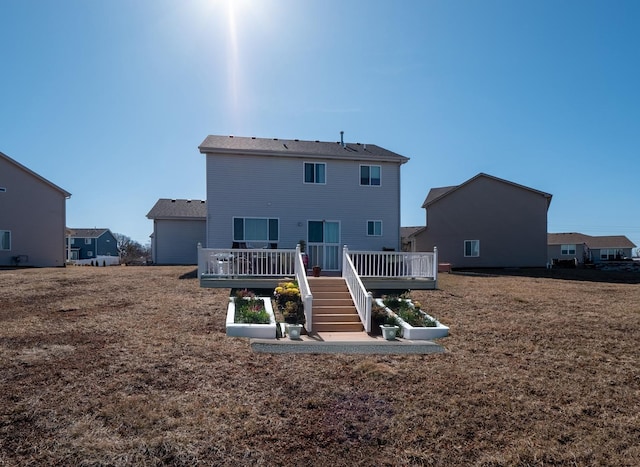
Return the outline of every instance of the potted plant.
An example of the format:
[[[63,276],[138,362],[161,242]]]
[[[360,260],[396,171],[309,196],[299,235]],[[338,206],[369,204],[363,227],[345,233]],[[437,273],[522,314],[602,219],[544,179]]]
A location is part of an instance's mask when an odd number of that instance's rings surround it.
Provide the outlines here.
[[[321,272],[321,267],[318,265],[314,265],[312,269],[313,275],[315,277],[319,277]]]
[[[284,320],[287,333],[291,339],[299,339],[305,320],[304,310],[297,282],[293,281],[280,283],[276,288],[274,292],[275,300]]]
[[[390,324],[381,324],[380,327],[384,339],[389,340],[395,340],[397,334],[399,329],[400,329],[399,326],[394,325]]]

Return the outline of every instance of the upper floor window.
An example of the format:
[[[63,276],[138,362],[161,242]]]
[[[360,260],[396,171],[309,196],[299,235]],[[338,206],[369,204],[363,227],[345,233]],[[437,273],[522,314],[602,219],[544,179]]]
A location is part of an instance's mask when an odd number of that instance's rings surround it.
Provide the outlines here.
[[[0,250],[11,250],[11,232],[6,230],[0,230]]]
[[[367,235],[370,236],[382,236],[382,221],[378,220],[369,220],[371,221],[367,221]]]
[[[575,255],[576,253],[576,245],[574,244],[564,244],[566,245],[561,245],[561,254],[564,255]]]
[[[326,182],[326,163],[304,163],[304,183],[325,184]]]
[[[465,240],[464,243],[464,256],[467,257],[479,257],[479,240]]]
[[[375,186],[381,186],[381,166],[369,165],[360,165],[360,185]]]
[[[262,242],[271,243],[278,242],[279,238],[279,220],[276,218],[247,218],[235,217],[233,220],[233,242]]]
[[[85,243],[86,245],[90,245],[91,243],[91,239],[89,238],[85,238],[84,244]]]

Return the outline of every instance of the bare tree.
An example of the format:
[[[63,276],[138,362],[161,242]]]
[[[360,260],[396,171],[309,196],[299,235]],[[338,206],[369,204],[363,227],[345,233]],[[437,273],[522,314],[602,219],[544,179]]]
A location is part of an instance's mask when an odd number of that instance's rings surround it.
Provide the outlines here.
[[[125,235],[118,233],[114,233],[116,240],[121,263],[128,264],[147,264],[150,262],[151,252],[149,246],[144,246]]]

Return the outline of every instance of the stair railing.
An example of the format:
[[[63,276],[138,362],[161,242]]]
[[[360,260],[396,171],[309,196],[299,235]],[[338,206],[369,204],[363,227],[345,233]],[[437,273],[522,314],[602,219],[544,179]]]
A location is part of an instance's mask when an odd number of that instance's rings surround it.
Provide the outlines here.
[[[305,318],[305,327],[308,332],[312,332],[312,307],[313,299],[307,277],[306,272],[306,268],[302,254],[300,245],[296,245],[295,264],[295,274],[298,284],[302,302],[303,303]]]
[[[355,305],[359,316],[367,333],[371,332],[371,310],[373,299],[372,294],[366,290],[359,276],[349,255],[347,245],[343,247],[342,276],[344,278]]]

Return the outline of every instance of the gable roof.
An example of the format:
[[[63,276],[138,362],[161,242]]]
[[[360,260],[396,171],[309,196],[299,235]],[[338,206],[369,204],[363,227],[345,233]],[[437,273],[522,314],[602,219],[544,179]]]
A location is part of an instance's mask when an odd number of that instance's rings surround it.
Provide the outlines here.
[[[551,194],[537,190],[506,180],[490,175],[483,173],[479,173],[479,174],[466,181],[460,185],[445,187],[431,189],[422,205],[423,208],[427,208],[428,206],[441,199],[453,192],[475,181],[480,178],[486,178],[503,183],[541,195],[547,198],[547,209],[549,206],[552,198]]]
[[[6,160],[20,169],[42,182],[54,189],[60,192],[67,198],[71,198],[71,193],[70,193],[56,185],[51,182],[18,162],[0,151],[0,157]]]
[[[622,235],[606,236],[594,236],[578,233],[548,233],[548,245],[577,244],[585,244],[591,249],[620,248],[634,248],[637,246],[626,237]]]
[[[378,146],[369,144],[351,143],[331,142],[296,140],[289,140],[285,139],[208,135],[199,147],[200,152],[204,154],[266,155],[316,158],[392,162],[403,164],[407,162],[408,158]]]
[[[408,238],[412,236],[414,236],[418,233],[426,229],[426,226],[412,226],[410,227],[401,227],[400,230],[400,234],[402,239]]]
[[[70,228],[67,228],[67,235],[71,237],[82,238],[98,238],[107,232],[110,232],[110,230],[106,228],[91,228],[87,229],[83,228],[74,229]]]
[[[178,199],[159,199],[149,212],[146,217],[150,219],[206,219],[207,214],[206,205],[206,201],[202,200]]]

